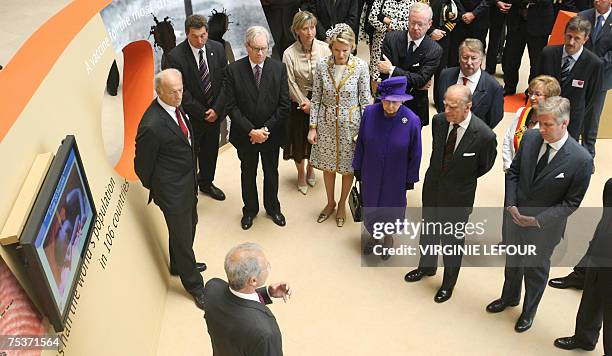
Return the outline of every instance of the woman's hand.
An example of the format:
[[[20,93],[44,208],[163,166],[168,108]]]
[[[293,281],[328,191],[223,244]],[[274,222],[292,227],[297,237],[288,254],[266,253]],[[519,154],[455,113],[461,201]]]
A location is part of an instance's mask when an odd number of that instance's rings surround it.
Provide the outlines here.
[[[316,128],[310,128],[307,136],[308,142],[314,145],[315,144],[317,144],[317,133]]]
[[[311,102],[308,100],[300,104],[300,110],[301,110],[306,114],[310,114],[310,112]]]

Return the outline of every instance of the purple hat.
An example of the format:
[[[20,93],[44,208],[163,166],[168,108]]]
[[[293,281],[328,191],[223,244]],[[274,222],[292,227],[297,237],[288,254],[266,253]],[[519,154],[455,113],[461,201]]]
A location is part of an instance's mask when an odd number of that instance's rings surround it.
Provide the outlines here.
[[[377,93],[378,91],[378,98],[382,100],[393,101],[397,101],[402,102],[413,99],[413,95],[406,94],[407,84],[407,78],[404,76],[398,76],[396,77],[392,77],[382,81],[378,86]]]

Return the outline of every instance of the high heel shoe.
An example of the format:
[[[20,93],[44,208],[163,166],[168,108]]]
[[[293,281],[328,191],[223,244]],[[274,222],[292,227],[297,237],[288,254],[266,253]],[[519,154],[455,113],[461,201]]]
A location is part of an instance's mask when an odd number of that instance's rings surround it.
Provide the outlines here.
[[[310,187],[314,187],[316,183],[316,175],[314,171],[315,170],[308,170],[313,174],[307,174],[307,183]]]
[[[306,185],[302,186],[298,184],[297,187],[298,191],[299,191],[304,195],[306,195],[308,190],[308,185]]]

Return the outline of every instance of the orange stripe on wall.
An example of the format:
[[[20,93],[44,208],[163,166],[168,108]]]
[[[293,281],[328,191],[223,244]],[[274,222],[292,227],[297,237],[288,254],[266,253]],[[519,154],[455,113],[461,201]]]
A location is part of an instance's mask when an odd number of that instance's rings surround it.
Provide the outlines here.
[[[123,50],[124,57],[123,76],[123,87],[122,91],[123,99],[124,121],[124,138],[123,151],[119,161],[114,168],[120,175],[129,180],[139,180],[134,171],[135,141],[138,125],[144,113],[150,104],[153,98],[153,84],[154,68],[153,53],[151,45],[146,39],[129,43]]]
[[[1,142],[26,106],[59,57],[72,40],[91,19],[113,0],[74,0],[41,26],[21,47],[0,73],[0,100],[0,106],[3,112],[0,122],[0,142]]]

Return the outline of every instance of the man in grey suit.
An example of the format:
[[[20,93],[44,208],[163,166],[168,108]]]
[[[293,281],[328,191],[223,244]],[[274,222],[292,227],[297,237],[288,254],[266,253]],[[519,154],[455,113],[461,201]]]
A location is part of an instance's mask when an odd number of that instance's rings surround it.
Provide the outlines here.
[[[266,305],[272,303],[271,297],[282,298],[285,302],[291,297],[291,290],[288,284],[284,282],[269,285],[266,289],[264,285],[269,274],[270,266],[260,246],[253,243],[243,243],[231,249],[226,255],[224,266],[228,282],[215,278],[208,281],[204,289],[204,316],[211,340],[214,356],[282,356],[282,336],[275,317]]]
[[[484,55],[484,51],[483,44],[480,40],[472,38],[466,38],[459,46],[459,67],[453,67],[445,69],[441,72],[437,89],[437,94],[436,107],[438,112],[444,111],[443,97],[448,87],[454,84],[461,84],[467,86],[473,94],[471,111],[485,122],[492,129],[500,122],[504,114],[504,104],[503,89],[494,77],[481,70],[481,66]]]
[[[521,287],[524,278],[526,289],[522,312],[515,325],[515,331],[522,332],[528,330],[531,326],[546,285],[550,268],[550,258],[564,234],[568,217],[578,208],[587,190],[590,180],[593,161],[588,151],[577,143],[568,133],[567,129],[570,118],[570,103],[568,99],[556,96],[547,99],[538,105],[538,113],[539,131],[529,130],[525,132],[519,150],[506,174],[505,206],[512,218],[513,223],[508,224],[508,243],[514,245],[526,245],[535,247],[535,255],[508,255],[506,259],[505,280],[501,298],[490,303],[485,310],[491,313],[499,313],[507,307],[518,305],[521,295]]]
[[[465,85],[452,85],[448,89],[444,98],[445,112],[434,116],[432,120],[433,148],[429,167],[425,176],[423,188],[423,218],[426,223],[452,223],[456,229],[454,233],[448,234],[446,230],[421,234],[420,241],[421,248],[432,248],[436,245],[449,246],[463,246],[465,242],[463,231],[472,211],[478,179],[491,169],[496,157],[496,137],[492,130],[480,119],[470,111],[472,100],[471,91]],[[457,280],[461,264],[462,254],[444,255],[444,276],[442,285],[433,299],[440,304],[450,298]],[[417,282],[425,276],[433,276],[436,272],[438,256],[435,252],[421,254],[418,268],[406,274],[405,282]]]

